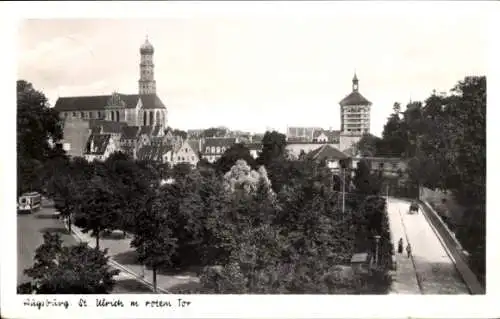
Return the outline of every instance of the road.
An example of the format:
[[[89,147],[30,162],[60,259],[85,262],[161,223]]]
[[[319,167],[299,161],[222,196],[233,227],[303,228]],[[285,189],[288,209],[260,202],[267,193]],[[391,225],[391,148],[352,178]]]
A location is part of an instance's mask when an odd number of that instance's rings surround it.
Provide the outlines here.
[[[469,294],[467,287],[461,278],[455,267],[454,263],[447,253],[441,242],[431,226],[421,211],[417,214],[408,214],[410,202],[393,198],[389,198],[388,207],[389,218],[394,236],[394,243],[396,250],[398,238],[403,238],[405,248],[408,240],[411,244],[413,260],[411,264],[415,270],[416,274],[416,279],[419,285],[420,294]]]
[[[43,243],[43,233],[47,231],[59,233],[64,245],[73,245],[77,244],[75,238],[68,233],[62,222],[55,218],[53,218],[54,210],[46,201],[42,202],[44,206],[40,211],[33,214],[18,214],[17,221],[17,241],[18,245],[17,250],[18,254],[17,277],[18,284],[28,281],[30,278],[23,274],[23,270],[32,266],[36,248]],[[149,289],[125,273],[122,273],[116,277],[117,282],[112,293],[117,293],[124,294],[129,293],[133,294],[144,293],[152,293]]]

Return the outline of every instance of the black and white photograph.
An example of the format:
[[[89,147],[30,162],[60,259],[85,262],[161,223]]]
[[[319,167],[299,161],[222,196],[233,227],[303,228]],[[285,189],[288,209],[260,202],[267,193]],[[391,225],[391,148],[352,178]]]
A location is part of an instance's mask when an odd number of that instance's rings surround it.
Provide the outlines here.
[[[486,295],[491,268],[486,271],[486,115],[489,32],[484,9],[442,3],[418,4],[365,3],[367,7],[380,9],[377,14],[363,8],[365,2],[288,3],[292,7],[303,6],[304,10],[276,9],[280,4],[268,1],[234,15],[222,10],[183,10],[184,14],[149,17],[65,17],[19,19],[15,35],[15,78],[2,79],[15,89],[15,181],[3,181],[4,187],[12,188],[7,214],[15,216],[15,224],[7,227],[18,234],[2,244],[16,247],[16,293],[28,297],[43,295],[176,295],[349,295],[353,296]]]

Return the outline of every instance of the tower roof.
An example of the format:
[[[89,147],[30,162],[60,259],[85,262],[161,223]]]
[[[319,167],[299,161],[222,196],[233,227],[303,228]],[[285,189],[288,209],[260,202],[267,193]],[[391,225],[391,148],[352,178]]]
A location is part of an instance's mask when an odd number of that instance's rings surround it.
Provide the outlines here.
[[[348,95],[338,103],[342,106],[357,105],[371,105],[372,103],[364,97],[357,91],[354,91]]]
[[[140,50],[141,54],[150,54],[154,53],[154,48],[151,44],[148,39],[148,37],[146,37],[146,39],[143,45],[141,45]]]
[[[369,105],[373,104],[369,101],[359,93],[358,80],[356,73],[355,72],[352,81],[353,85],[352,88],[352,92],[348,95],[342,100],[338,103],[342,106],[355,105]]]

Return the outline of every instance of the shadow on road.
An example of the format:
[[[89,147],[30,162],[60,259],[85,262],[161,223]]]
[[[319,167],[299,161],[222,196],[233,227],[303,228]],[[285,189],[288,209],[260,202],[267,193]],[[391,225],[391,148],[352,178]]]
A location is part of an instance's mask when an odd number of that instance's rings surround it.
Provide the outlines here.
[[[186,283],[175,285],[170,288],[169,287],[169,292],[173,293],[174,294],[191,294],[189,293],[198,294],[203,293],[202,287],[200,283],[198,282],[191,281]]]
[[[101,239],[112,240],[121,240],[126,238],[128,237],[124,236],[123,232],[119,231],[115,231],[113,232],[102,232],[101,235]]]
[[[40,213],[35,215],[35,218],[40,219],[58,219],[58,216],[57,216],[52,213],[46,214],[42,214]]]
[[[184,276],[197,277],[202,271],[203,267],[201,266],[186,266],[186,267],[179,268],[181,267],[175,268],[166,268],[160,269],[159,268],[158,273],[162,275],[173,276]]]
[[[113,293],[124,294],[140,294],[138,293],[150,294],[151,290],[143,284],[134,279],[124,279],[122,280],[118,280],[113,290]]]
[[[137,259],[137,254],[135,251],[131,250],[125,252],[114,255],[113,258],[117,263],[124,265],[133,265],[137,264],[138,265],[140,264]]]

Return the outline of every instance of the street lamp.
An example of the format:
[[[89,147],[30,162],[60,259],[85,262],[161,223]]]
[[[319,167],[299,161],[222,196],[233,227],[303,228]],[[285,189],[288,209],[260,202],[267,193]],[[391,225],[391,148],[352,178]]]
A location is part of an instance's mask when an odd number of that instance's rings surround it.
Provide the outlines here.
[[[376,242],[376,246],[375,259],[375,263],[377,267],[378,265],[378,260],[379,258],[378,259],[379,252],[378,254],[379,246],[379,241],[381,237],[380,235],[375,235],[374,237]]]

